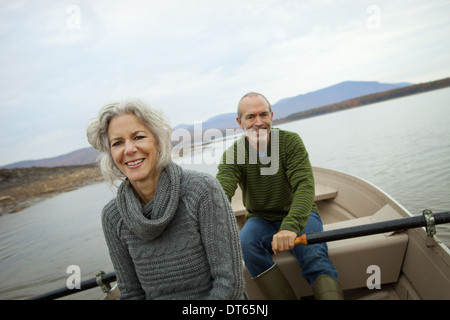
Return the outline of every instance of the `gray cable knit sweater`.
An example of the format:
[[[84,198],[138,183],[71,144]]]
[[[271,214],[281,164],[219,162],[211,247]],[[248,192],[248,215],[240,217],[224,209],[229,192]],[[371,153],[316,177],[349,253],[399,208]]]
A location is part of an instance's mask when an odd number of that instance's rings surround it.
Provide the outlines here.
[[[116,198],[110,201],[103,210],[102,217],[103,228],[110,255],[116,274],[121,299],[245,299],[242,256],[237,226],[230,204],[217,180],[209,175],[184,169],[171,162],[161,173],[155,196],[149,203],[143,205],[128,180],[123,181],[118,190]]]

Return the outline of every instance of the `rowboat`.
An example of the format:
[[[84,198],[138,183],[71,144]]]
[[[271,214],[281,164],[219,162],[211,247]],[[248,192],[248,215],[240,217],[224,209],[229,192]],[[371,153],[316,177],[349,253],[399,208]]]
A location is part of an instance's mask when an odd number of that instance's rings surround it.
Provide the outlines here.
[[[397,230],[348,238],[341,236],[342,240],[328,241],[329,256],[337,270],[345,299],[393,300],[422,299],[450,299],[450,250],[433,235],[433,225],[427,227],[405,229],[409,227],[385,228]],[[356,228],[370,230],[370,226],[383,224],[388,226],[395,221],[405,221],[413,216],[405,208],[384,192],[369,182],[351,175],[323,168],[313,167],[315,181],[315,201],[319,209],[325,232],[348,230]],[[301,269],[291,252],[284,252],[272,257],[290,283],[298,298],[311,298],[312,289],[301,275]],[[236,192],[232,204],[239,226],[242,227],[245,222],[245,211],[240,192]],[[264,299],[258,288],[245,270],[246,289],[250,299]]]
[[[414,216],[387,194],[369,182],[348,174],[328,169],[313,167],[315,182],[315,201],[318,206],[324,227],[324,232],[305,236],[306,238],[317,242],[326,241],[329,249],[329,256],[338,272],[339,280],[344,293],[344,298],[349,300],[358,299],[375,300],[450,299],[450,250],[434,235],[436,224],[450,222],[450,212],[445,212],[438,215],[425,211],[423,216]],[[301,274],[301,269],[291,252],[282,252],[273,258],[290,283],[299,299],[310,299],[313,294],[311,288]],[[114,273],[104,274],[100,272],[95,279],[87,280],[80,285],[82,289],[100,286],[106,294],[104,299],[118,299],[119,292],[116,286],[110,288],[109,283],[115,281]],[[239,229],[245,224],[246,210],[242,203],[242,193],[238,188],[231,202]],[[244,267],[244,276],[249,299],[264,300],[263,296]],[[63,288],[57,292],[45,294],[33,298],[40,299],[59,298],[68,292]]]

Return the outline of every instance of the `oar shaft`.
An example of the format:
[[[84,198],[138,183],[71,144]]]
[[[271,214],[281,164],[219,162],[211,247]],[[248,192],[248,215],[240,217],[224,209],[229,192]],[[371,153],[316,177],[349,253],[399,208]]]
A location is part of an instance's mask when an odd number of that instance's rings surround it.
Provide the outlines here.
[[[76,293],[87,290],[91,289],[98,286],[97,278],[91,278],[80,283],[80,289],[70,289],[65,287],[49,292],[38,295],[31,298],[28,300],[52,300],[56,299]],[[104,283],[108,283],[116,281],[116,276],[114,272],[102,275],[101,280]]]
[[[425,217],[422,215],[413,217],[386,221],[370,224],[351,227],[333,230],[312,233],[298,237],[294,241],[295,245],[301,244],[304,245],[309,245],[317,243],[333,241],[381,233],[423,227],[427,227],[427,222]],[[433,214],[435,225],[439,224],[450,223],[450,212],[442,212]]]
[[[416,216],[414,217],[392,220],[376,223],[339,229],[313,233],[305,235],[305,234],[295,239],[295,245],[309,245],[317,243],[339,240],[381,233],[408,229],[427,226],[427,222],[424,216]],[[99,286],[96,278],[83,281],[80,283],[81,289],[74,290],[66,287],[46,293],[30,298],[32,300],[37,300],[56,299],[78,292],[90,289]],[[450,211],[433,214],[435,225],[439,224],[450,223]],[[100,276],[103,283],[115,282],[116,276],[114,272]]]

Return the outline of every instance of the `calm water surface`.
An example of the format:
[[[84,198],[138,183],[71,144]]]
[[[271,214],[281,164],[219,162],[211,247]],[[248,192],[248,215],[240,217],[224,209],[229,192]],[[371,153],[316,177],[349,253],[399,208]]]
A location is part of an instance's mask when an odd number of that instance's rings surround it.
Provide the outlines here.
[[[439,90],[322,116],[284,124],[278,127],[299,133],[307,147],[312,165],[346,172],[370,181],[388,193],[413,214],[419,214],[426,208],[435,212],[450,211],[450,109],[447,104],[450,99],[450,88]],[[74,264],[80,267],[82,280],[94,277],[97,270],[113,271],[102,232],[100,218],[102,208],[114,196],[114,192],[102,183],[59,195],[36,204],[21,212],[0,217],[0,299],[22,299],[65,286],[68,276],[67,267]],[[223,151],[233,140],[213,144],[206,148],[217,162]],[[68,299],[97,299],[103,296],[99,288],[72,296]],[[186,167],[214,174],[217,170],[216,164],[181,164]],[[450,226],[438,226],[438,237],[450,246]]]
[[[100,219],[102,207],[113,197],[113,193],[104,183],[89,186],[53,197],[28,208],[21,212],[0,217],[0,299],[22,299],[66,286],[66,279],[71,275],[66,273],[69,265],[77,265],[81,268],[81,280],[94,277],[97,270],[113,271],[102,232]],[[101,297],[101,289],[77,294],[85,295],[87,299]]]

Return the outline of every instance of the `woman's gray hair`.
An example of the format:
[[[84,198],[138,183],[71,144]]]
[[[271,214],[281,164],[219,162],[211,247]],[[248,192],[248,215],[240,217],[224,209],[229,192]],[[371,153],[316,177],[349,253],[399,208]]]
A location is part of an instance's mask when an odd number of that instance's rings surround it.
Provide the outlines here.
[[[101,171],[106,181],[112,186],[115,180],[125,178],[124,174],[119,170],[115,164],[111,154],[108,132],[109,123],[115,117],[126,114],[134,114],[139,120],[143,124],[153,133],[160,149],[156,170],[161,170],[165,168],[171,160],[171,153],[172,149],[171,140],[172,129],[164,117],[163,113],[150,107],[144,102],[138,99],[127,99],[122,101],[105,105],[99,112],[98,117],[93,119],[87,128],[87,137],[88,141],[100,154],[97,160],[99,164]]]

